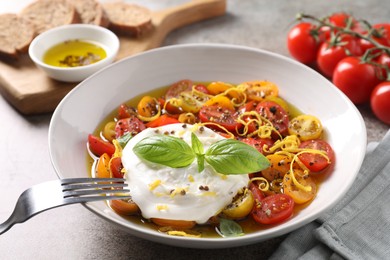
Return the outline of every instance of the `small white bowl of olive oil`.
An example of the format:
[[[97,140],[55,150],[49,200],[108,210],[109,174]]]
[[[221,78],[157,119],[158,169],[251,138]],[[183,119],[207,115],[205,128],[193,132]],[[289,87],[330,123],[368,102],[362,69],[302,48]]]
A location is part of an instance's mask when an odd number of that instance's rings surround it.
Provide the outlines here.
[[[33,62],[51,78],[61,81],[68,82],[79,82],[83,80],[113,62],[118,52],[120,44],[117,36],[109,30],[100,26],[84,24],[72,24],[54,28],[39,35],[31,42],[29,49],[29,55]]]

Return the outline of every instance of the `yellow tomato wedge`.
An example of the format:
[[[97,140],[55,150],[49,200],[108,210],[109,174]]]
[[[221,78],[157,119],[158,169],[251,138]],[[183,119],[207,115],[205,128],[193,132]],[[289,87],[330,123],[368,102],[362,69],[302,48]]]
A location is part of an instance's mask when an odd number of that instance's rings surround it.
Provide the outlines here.
[[[302,141],[310,140],[320,138],[320,137],[322,133],[323,129],[322,125],[320,121],[317,117],[310,115],[300,115],[290,120],[288,130],[290,135],[296,135]]]
[[[151,221],[159,226],[168,227],[168,226],[179,230],[184,230],[193,228],[196,224],[196,222],[194,221],[176,220],[167,219],[157,218],[151,218]]]
[[[247,189],[242,193],[243,194],[238,195],[236,199],[230,204],[227,206],[225,208],[222,212],[225,216],[231,219],[241,219],[248,215],[251,211],[254,205],[254,199],[251,191]]]
[[[155,119],[159,116],[161,111],[160,104],[156,98],[149,96],[145,96],[138,102],[137,107],[138,117],[142,120],[147,121],[151,121]]]
[[[271,165],[267,168],[261,171],[263,177],[270,181],[272,181],[276,179],[282,179],[285,174],[290,170],[290,163],[292,162],[292,158],[286,155],[278,154],[271,154],[266,156],[266,157],[269,161]]]
[[[207,106],[217,105],[217,106],[231,110],[234,110],[234,106],[230,99],[225,96],[216,96],[206,101],[204,105]]]
[[[110,206],[113,210],[119,214],[124,215],[131,215],[135,214],[139,212],[139,209],[137,205],[130,199],[123,199],[121,200],[111,200],[110,202]]]
[[[246,91],[248,98],[248,100],[253,100],[259,102],[263,101],[265,99],[270,96],[278,96],[279,90],[277,86],[277,85],[272,82],[268,81],[248,81],[250,82],[245,82],[240,85],[246,87]]]
[[[313,179],[309,176],[307,175],[302,177],[303,171],[298,169],[294,169],[294,175],[297,181],[304,186],[310,186],[312,190],[308,191],[307,191],[300,189],[294,184],[290,173],[286,174],[283,179],[283,187],[284,193],[290,196],[291,196],[295,203],[300,204],[306,203],[314,198],[317,192],[317,188],[316,184]]]
[[[104,125],[102,134],[108,141],[112,141],[116,136],[115,127],[117,122],[111,121]]]
[[[95,173],[97,178],[110,178],[111,176],[111,174],[109,164],[111,158],[110,157],[107,153],[103,153],[105,154],[101,155],[97,163],[96,170],[96,172]]]
[[[228,89],[234,87],[233,85],[224,82],[218,81],[214,81],[216,82],[212,82],[206,86],[207,89],[211,95],[216,95],[224,92]]]

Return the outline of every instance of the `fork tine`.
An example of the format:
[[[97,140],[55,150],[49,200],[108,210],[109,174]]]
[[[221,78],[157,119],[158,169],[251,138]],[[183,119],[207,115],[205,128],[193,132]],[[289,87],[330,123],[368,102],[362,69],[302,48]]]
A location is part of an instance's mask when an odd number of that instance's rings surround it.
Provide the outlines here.
[[[103,183],[101,184],[71,184],[63,185],[63,191],[74,190],[90,189],[94,189],[101,188],[99,189],[108,188],[120,188],[129,186],[125,183],[111,183],[113,184],[107,183]]]
[[[68,204],[80,203],[84,203],[96,201],[107,200],[108,200],[128,199],[132,197],[129,195],[114,195],[112,196],[98,196],[80,197],[71,197],[65,198],[65,200],[67,203]],[[103,198],[105,199],[102,199]]]
[[[65,198],[73,196],[79,196],[104,194],[121,193],[128,193],[131,191],[127,189],[119,189],[105,190],[95,189],[93,190],[79,190],[75,191],[69,190],[71,191],[66,191],[63,193]]]
[[[124,182],[127,180],[123,178],[65,178],[67,179],[62,179],[60,180],[63,185],[70,184],[75,183],[73,184],[80,183],[99,182]]]

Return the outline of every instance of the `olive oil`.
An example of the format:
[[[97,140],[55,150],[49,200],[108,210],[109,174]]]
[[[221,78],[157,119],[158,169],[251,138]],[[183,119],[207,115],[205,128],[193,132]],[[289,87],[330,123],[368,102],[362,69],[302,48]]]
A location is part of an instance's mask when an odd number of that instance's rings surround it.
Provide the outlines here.
[[[88,65],[99,61],[105,58],[107,54],[104,48],[100,45],[95,42],[77,39],[63,42],[52,47],[45,53],[43,59],[44,63],[52,66],[63,67],[75,67]]]

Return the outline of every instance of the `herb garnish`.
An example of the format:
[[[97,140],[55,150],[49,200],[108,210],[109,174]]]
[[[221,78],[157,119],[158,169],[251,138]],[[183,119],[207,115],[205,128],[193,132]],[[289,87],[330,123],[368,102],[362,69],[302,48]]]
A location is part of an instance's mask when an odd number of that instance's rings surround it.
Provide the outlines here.
[[[205,161],[214,168],[215,171],[222,174],[246,174],[260,171],[270,166],[268,160],[258,150],[251,146],[238,140],[230,139],[224,139],[213,143],[204,153],[204,147],[196,135],[192,132],[191,139],[191,146],[180,138],[167,135],[156,135],[142,139],[133,148],[134,153],[142,159],[159,164],[174,168],[180,168],[189,166],[196,158],[199,172],[203,171],[204,167]]]

